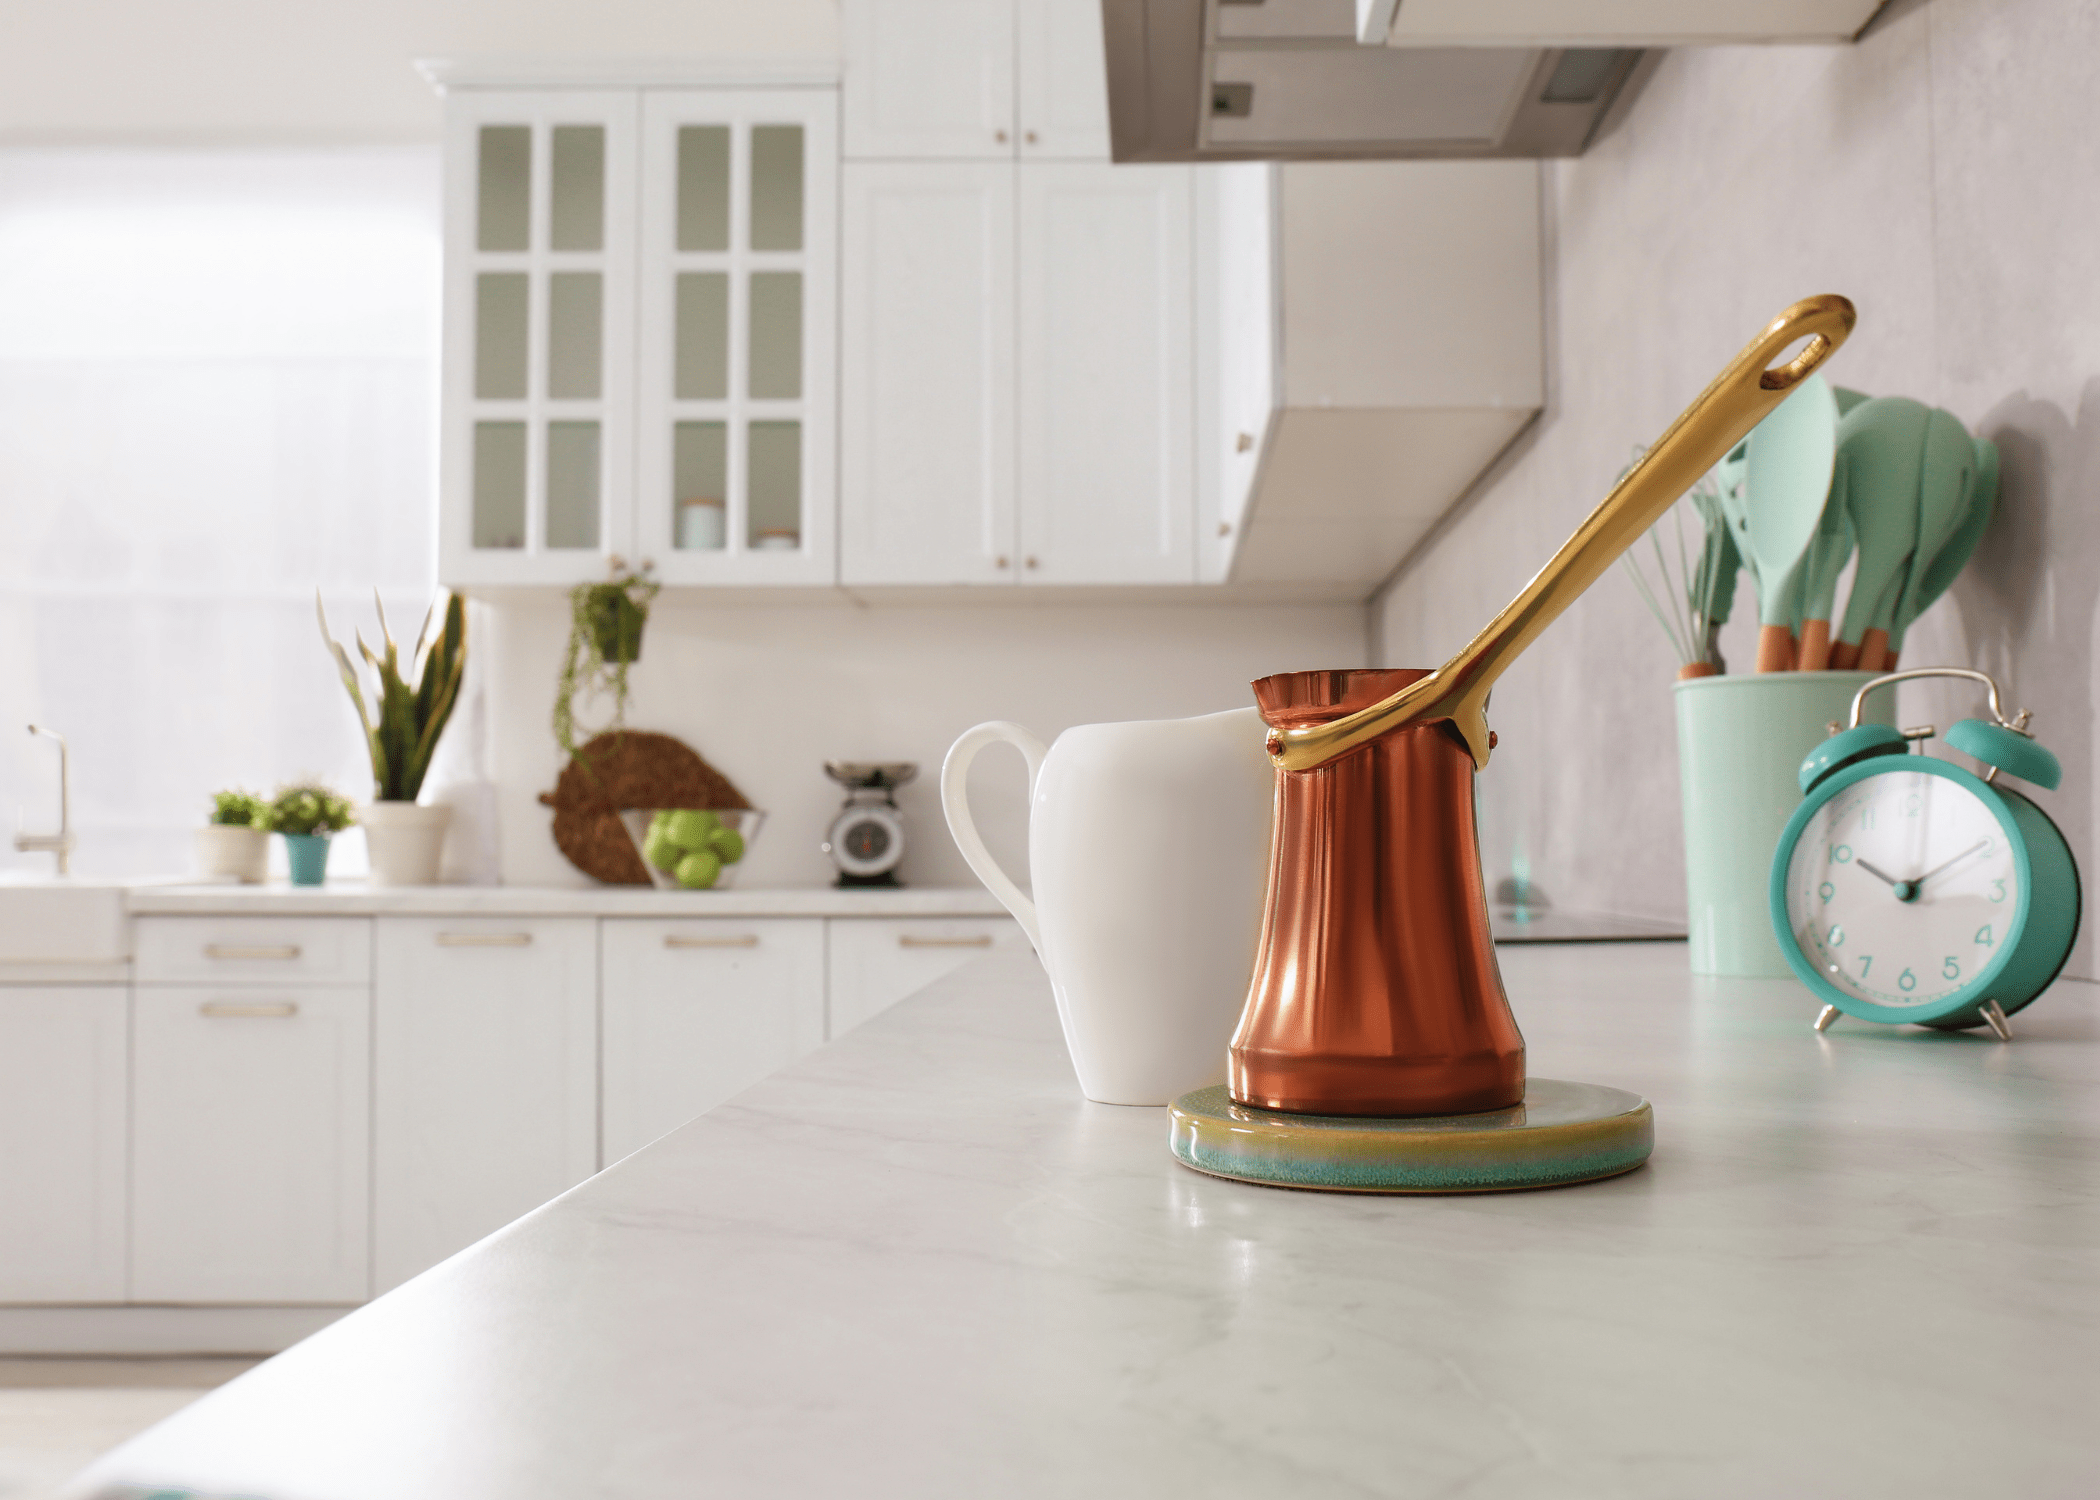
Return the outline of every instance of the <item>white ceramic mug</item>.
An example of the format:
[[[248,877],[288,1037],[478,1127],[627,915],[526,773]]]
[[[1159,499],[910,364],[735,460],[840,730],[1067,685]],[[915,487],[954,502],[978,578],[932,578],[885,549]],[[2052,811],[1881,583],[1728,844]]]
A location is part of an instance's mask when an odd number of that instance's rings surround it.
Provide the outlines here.
[[[1245,1003],[1262,919],[1274,785],[1262,721],[1252,707],[1188,719],[1085,725],[1066,730],[1048,750],[1026,729],[1004,721],[977,725],[954,742],[943,764],[941,794],[951,833],[972,869],[1021,923],[1048,971],[1074,1067],[1087,1098],[1113,1104],[1164,1105],[1183,1092],[1223,1081],[1230,1037]],[[1016,745],[1029,764],[1031,901],[999,867],[973,825],[967,804],[967,771],[978,752],[997,741]]]

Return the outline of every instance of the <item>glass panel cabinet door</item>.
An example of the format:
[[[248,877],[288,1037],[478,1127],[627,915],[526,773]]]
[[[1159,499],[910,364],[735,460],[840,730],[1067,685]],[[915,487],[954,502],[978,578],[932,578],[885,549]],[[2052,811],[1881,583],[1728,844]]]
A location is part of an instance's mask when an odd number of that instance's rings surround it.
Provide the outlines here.
[[[633,550],[634,360],[638,93],[629,91],[523,93],[458,90],[448,99],[445,393],[441,474],[440,572],[446,584],[561,583],[603,576],[608,555]]]
[[[647,90],[641,108],[635,552],[670,583],[832,583],[835,573],[836,92],[828,88]]]

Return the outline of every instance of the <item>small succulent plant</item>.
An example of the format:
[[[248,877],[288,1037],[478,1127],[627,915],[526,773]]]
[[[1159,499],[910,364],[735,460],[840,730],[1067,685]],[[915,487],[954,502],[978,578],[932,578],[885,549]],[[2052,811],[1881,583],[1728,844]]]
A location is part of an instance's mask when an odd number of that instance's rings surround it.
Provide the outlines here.
[[[269,808],[270,826],[274,831],[297,835],[338,832],[353,825],[355,816],[350,802],[327,787],[315,783],[288,787],[279,791]]]
[[[212,794],[213,809],[208,821],[214,826],[252,827],[266,832],[270,827],[270,804],[264,799],[254,794],[239,790],[224,790]]]

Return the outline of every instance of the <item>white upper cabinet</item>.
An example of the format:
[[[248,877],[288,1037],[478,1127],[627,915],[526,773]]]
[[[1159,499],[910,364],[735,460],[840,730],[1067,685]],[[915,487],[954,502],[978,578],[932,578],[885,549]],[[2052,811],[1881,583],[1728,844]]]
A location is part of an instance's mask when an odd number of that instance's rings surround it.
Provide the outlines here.
[[[999,583],[1015,577],[1014,169],[997,163],[870,162],[845,167],[843,262],[841,577],[847,583]]]
[[[1097,0],[844,0],[842,19],[846,57],[845,156],[862,160],[967,159],[1108,159],[1108,134],[1101,8]]]
[[[560,582],[602,575],[605,557],[632,549],[637,94],[629,92],[463,93],[449,98],[447,131],[444,392],[441,474],[441,571],[447,584]]]
[[[1019,203],[1019,508],[1023,583],[1193,583],[1192,168],[1044,164],[1021,171]]]
[[[829,584],[834,578],[837,90],[834,88],[456,89],[448,96],[446,315],[439,573],[447,585],[560,584],[603,577],[611,558],[650,563],[667,583]]]
[[[830,90],[656,90],[644,95],[642,120],[637,550],[667,583],[830,583],[834,580],[837,228],[837,96]]]

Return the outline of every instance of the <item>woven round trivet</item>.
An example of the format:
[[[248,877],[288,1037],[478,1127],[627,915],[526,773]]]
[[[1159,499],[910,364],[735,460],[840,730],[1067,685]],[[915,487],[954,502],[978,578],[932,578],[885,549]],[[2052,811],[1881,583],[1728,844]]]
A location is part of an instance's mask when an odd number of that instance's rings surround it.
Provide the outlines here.
[[[651,882],[617,814],[619,809],[648,808],[746,809],[752,806],[729,780],[680,740],[660,733],[626,730],[606,732],[591,739],[562,771],[553,792],[541,794],[540,801],[554,809],[552,834],[559,849],[579,870],[605,883],[647,885]]]

